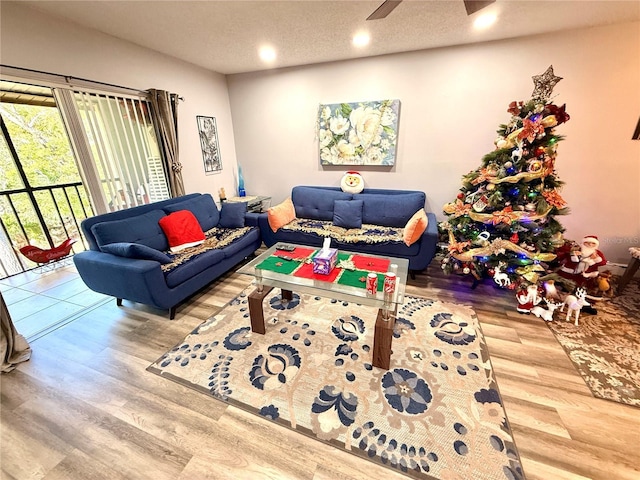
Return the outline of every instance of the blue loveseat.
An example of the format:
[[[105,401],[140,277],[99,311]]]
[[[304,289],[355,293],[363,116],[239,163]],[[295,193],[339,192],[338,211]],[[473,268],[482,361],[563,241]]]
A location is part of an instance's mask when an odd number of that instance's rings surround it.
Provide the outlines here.
[[[100,215],[86,219],[80,224],[89,246],[89,250],[74,255],[74,262],[81,277],[88,287],[97,292],[116,297],[118,305],[125,299],[163,309],[168,309],[172,320],[178,304],[255,252],[261,246],[261,237],[254,219],[245,219],[246,208],[243,203],[228,209],[238,211],[238,207],[245,207],[231,222],[224,219],[226,211],[224,205],[220,213],[210,194],[191,194],[185,196]],[[187,209],[193,213],[207,237],[202,245],[189,248],[175,254],[170,253],[168,241],[158,222],[167,214]]]
[[[435,255],[438,238],[436,216],[432,213],[426,212],[428,223],[426,230],[416,242],[408,246],[401,240],[403,229],[411,217],[419,210],[425,207],[426,195],[419,191],[384,189],[365,189],[359,194],[344,193],[339,187],[313,186],[297,186],[292,189],[291,199],[295,208],[296,220],[274,232],[269,225],[268,214],[255,214],[260,228],[263,242],[268,246],[281,242],[295,243],[320,247],[325,236],[332,237],[331,246],[343,250],[404,258],[408,259],[412,276],[427,267]],[[362,201],[361,221],[362,225],[360,231],[335,227],[336,201]]]

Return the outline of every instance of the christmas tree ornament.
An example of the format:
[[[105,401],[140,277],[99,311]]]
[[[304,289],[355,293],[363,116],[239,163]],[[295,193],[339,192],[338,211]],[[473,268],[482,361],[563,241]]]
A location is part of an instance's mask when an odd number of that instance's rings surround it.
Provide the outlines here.
[[[487,191],[491,191],[495,190],[496,186],[496,185],[491,183],[487,185]]]
[[[488,245],[490,237],[490,233],[486,231],[484,231],[479,234],[478,235],[476,239],[477,244],[484,246]]]
[[[543,74],[534,76],[532,77],[535,87],[532,93],[532,99],[547,103],[545,102],[549,99],[556,84],[564,78],[558,77],[554,75],[553,66],[551,65]]]
[[[540,160],[536,159],[535,159],[528,162],[527,170],[532,173],[536,173],[541,171],[543,164]]]
[[[522,157],[523,153],[521,149],[519,148],[515,148],[517,149],[513,150],[511,156],[512,160],[516,161],[516,162],[520,160]]]
[[[481,212],[485,210],[488,205],[488,199],[486,195],[482,195],[473,205],[473,210],[477,212]]]
[[[513,165],[514,164],[510,161],[508,161],[504,163],[504,167],[507,168],[507,169],[512,167]]]
[[[471,269],[467,266],[465,266],[462,271],[463,271],[464,274],[467,275],[471,272]]]

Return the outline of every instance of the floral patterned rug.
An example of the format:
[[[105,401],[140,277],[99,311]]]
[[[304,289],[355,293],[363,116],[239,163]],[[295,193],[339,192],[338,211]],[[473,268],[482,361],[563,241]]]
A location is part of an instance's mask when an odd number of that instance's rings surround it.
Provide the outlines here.
[[[585,381],[594,396],[640,407],[640,290],[638,282],[631,282],[620,296],[593,303],[598,312],[594,315],[581,314],[579,318],[579,326],[575,326],[573,321],[565,321],[566,314],[556,312],[554,321],[547,324]]]
[[[150,371],[198,390],[213,397],[372,461],[420,479],[523,479],[524,475],[494,376],[486,344],[474,312],[470,307],[408,296],[398,312],[392,348],[391,369],[387,371],[371,366],[371,355],[376,309],[355,304],[294,293],[292,301],[283,302],[277,289],[264,299],[267,333],[261,336],[250,331],[247,297],[253,287],[249,287],[229,303],[221,312],[202,324],[174,348],[149,367]]]

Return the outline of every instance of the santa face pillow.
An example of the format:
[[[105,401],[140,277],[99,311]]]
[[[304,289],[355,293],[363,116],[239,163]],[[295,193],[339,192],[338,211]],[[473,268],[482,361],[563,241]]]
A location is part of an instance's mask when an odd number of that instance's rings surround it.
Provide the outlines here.
[[[341,188],[343,192],[355,194],[362,192],[364,188],[364,182],[362,176],[358,172],[350,171],[346,172],[341,181]]]

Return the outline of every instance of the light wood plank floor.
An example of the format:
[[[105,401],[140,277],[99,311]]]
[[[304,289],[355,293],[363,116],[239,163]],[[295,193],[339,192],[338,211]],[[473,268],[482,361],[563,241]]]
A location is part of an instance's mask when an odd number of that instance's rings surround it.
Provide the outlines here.
[[[146,367],[248,285],[249,278],[231,272],[178,308],[175,321],[169,321],[166,313],[126,301],[120,309],[113,301],[82,314],[71,323],[32,342],[33,359],[0,378],[1,397],[0,452],[2,479],[316,479],[399,479],[405,477],[247,413],[145,371]],[[500,390],[528,480],[583,479],[622,480],[640,479],[640,409],[594,398],[542,320],[516,313],[513,292],[495,289],[488,280],[471,292],[468,280],[455,276],[444,277],[436,264],[426,273],[409,282],[408,293],[474,306],[486,337]]]

